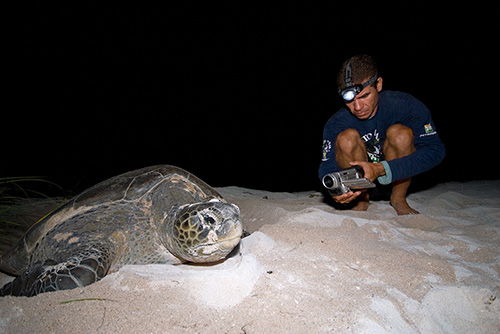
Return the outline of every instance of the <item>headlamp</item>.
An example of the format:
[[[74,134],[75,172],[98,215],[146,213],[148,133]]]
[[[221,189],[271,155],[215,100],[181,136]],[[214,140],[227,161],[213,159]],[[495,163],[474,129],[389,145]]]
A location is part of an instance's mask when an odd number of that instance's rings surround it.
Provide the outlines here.
[[[346,101],[348,102],[353,100],[357,94],[359,94],[363,89],[372,84],[378,79],[378,73],[377,73],[367,81],[362,84],[353,85],[351,77],[351,67],[349,61],[346,68],[346,88],[344,89],[338,90],[339,95]]]

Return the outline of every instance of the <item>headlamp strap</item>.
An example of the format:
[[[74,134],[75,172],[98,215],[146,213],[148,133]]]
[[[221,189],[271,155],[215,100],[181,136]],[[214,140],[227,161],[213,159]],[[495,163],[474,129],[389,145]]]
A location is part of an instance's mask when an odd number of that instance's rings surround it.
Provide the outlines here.
[[[352,84],[351,71],[352,73],[351,65],[350,67],[351,62],[349,61],[346,67],[346,87],[350,87],[353,86]]]

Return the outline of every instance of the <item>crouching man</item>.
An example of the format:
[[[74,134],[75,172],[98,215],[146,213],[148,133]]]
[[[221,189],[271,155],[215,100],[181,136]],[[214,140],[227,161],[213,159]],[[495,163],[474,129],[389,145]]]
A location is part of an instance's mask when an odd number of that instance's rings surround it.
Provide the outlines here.
[[[323,156],[319,171],[320,180],[325,175],[355,165],[362,166],[366,178],[384,185],[392,184],[390,202],[398,215],[419,214],[405,200],[412,176],[419,174],[434,167],[442,161],[445,155],[445,148],[437,133],[429,111],[424,104],[409,94],[392,91],[382,91],[383,79],[379,77],[376,63],[369,55],[357,55],[344,62],[337,77],[338,91],[346,104],[330,118],[324,128],[323,141]],[[354,210],[367,210],[369,205],[370,191],[350,192],[332,197],[337,203],[348,204]]]

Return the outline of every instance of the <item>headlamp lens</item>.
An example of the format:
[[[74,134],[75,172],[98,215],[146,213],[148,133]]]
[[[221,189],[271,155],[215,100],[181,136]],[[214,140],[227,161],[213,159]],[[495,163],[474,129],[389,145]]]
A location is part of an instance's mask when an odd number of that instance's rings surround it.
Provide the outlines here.
[[[352,101],[356,95],[356,92],[353,90],[348,90],[343,92],[342,97],[345,101]]]

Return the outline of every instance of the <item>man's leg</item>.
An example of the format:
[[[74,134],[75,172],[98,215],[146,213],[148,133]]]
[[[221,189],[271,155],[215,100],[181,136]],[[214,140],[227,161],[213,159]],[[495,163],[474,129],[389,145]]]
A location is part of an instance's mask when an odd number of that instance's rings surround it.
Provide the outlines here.
[[[339,166],[342,169],[351,167],[350,162],[355,161],[367,161],[366,147],[358,132],[353,129],[347,129],[339,134],[335,143],[336,155],[336,159]],[[357,203],[353,206],[352,210],[365,211],[368,209],[369,203],[369,194],[365,191],[356,199]]]
[[[415,151],[413,133],[411,129],[401,124],[396,124],[388,128],[386,134],[386,138],[383,149],[385,159],[388,161],[409,155]],[[391,204],[398,214],[399,215],[418,214],[419,212],[411,208],[406,201],[406,195],[412,178],[407,178],[392,183]]]

